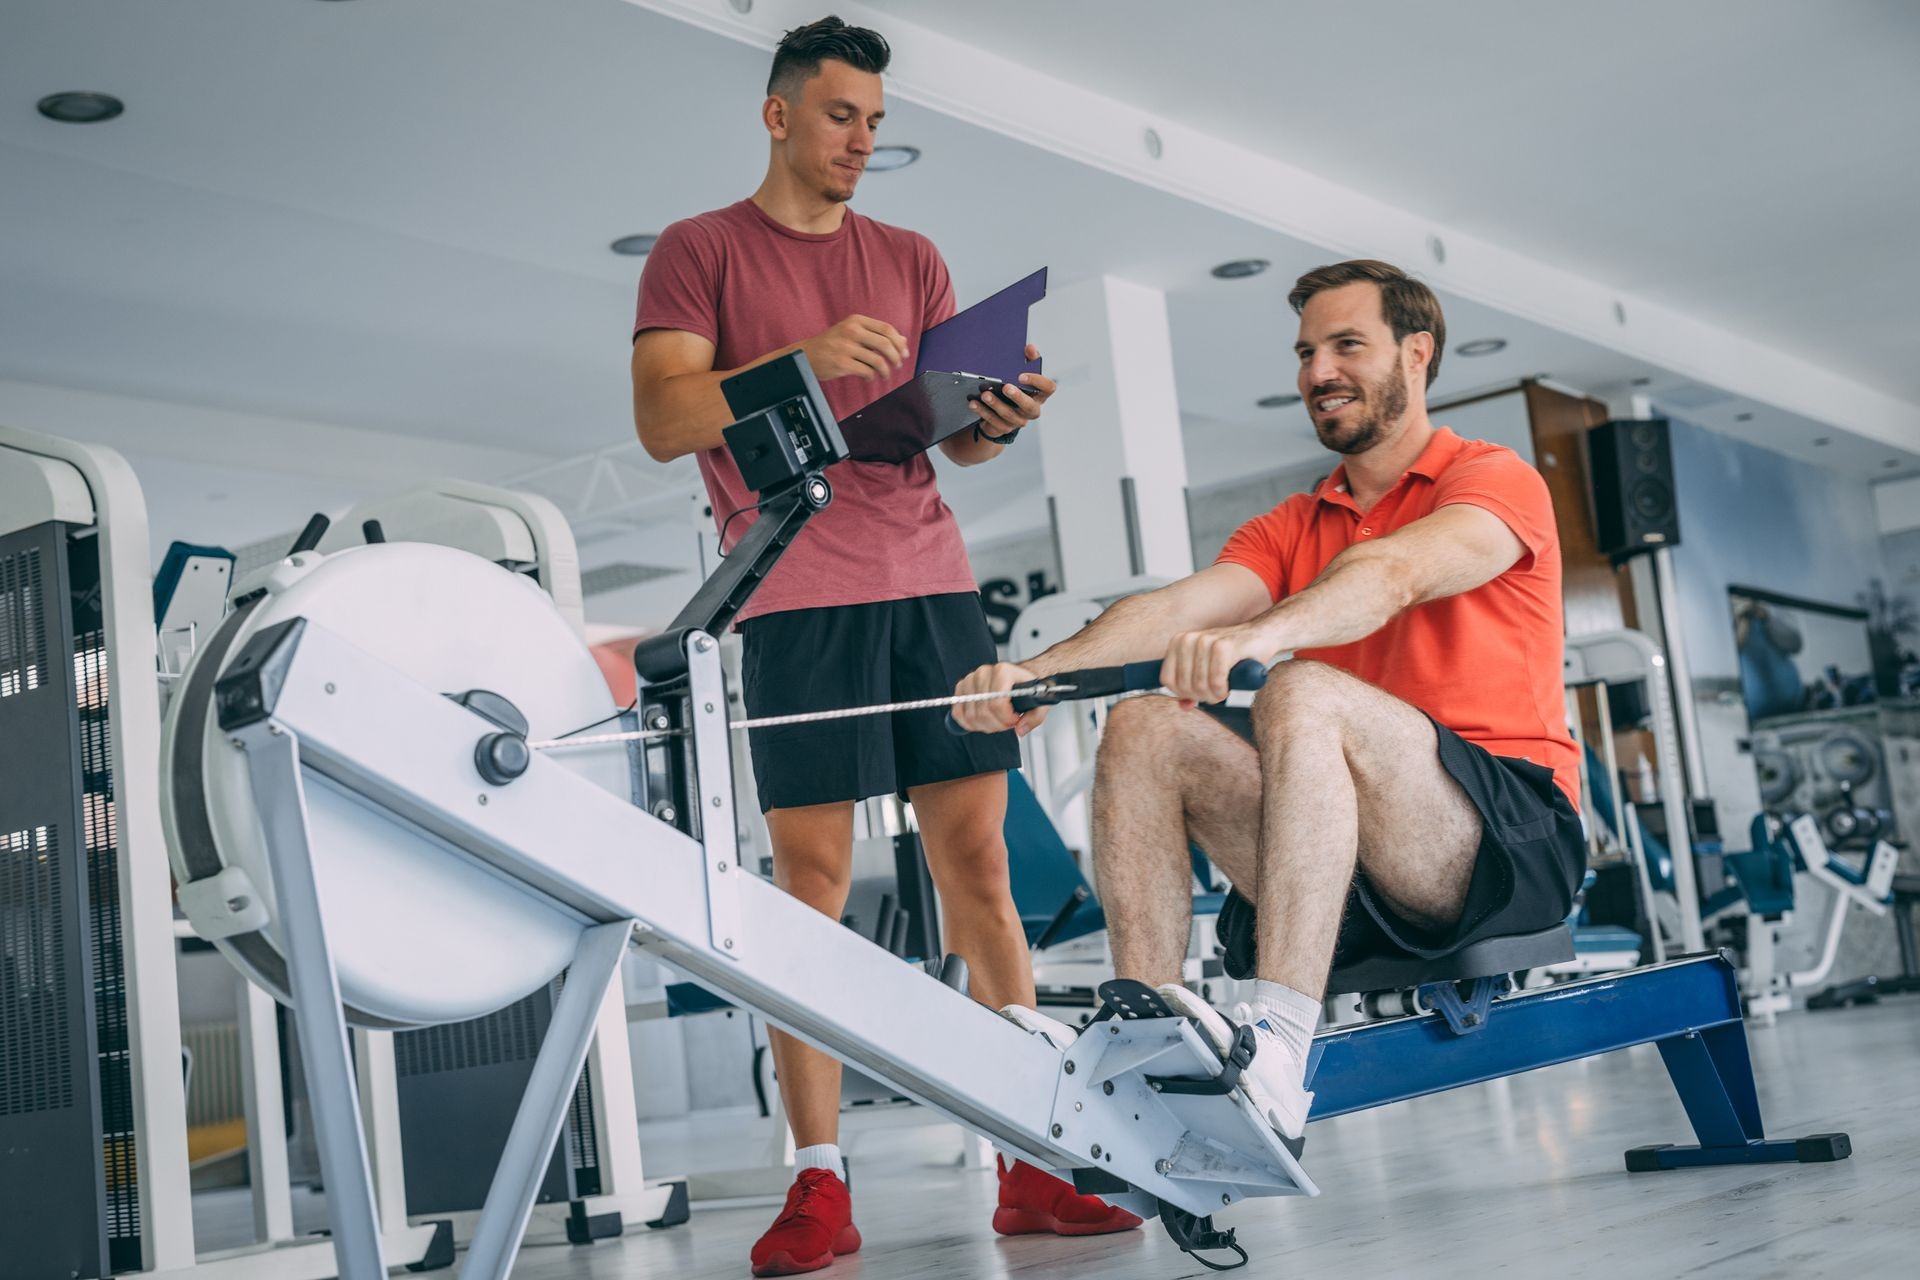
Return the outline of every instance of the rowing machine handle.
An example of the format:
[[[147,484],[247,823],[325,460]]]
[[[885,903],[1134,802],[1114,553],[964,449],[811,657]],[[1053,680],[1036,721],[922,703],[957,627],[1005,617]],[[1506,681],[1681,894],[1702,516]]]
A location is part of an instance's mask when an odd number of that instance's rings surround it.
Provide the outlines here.
[[[1154,691],[1162,687],[1160,675],[1163,664],[1162,660],[1147,660],[1116,667],[1087,669],[1059,674],[1053,679],[1076,686],[1075,698],[1106,696],[1126,692]],[[1254,659],[1243,659],[1229,671],[1229,689],[1250,691],[1262,688],[1267,678],[1267,667]],[[1014,699],[1013,704],[1017,712],[1038,704],[1038,700]]]
[[[1161,660],[1147,660],[1114,667],[1092,668],[1057,673],[1051,678],[1054,682],[1075,686],[1072,695],[1042,695],[1011,698],[1011,705],[1016,713],[1022,714],[1039,706],[1053,704],[1063,700],[1079,700],[1131,692],[1153,691],[1160,688]],[[1237,662],[1229,674],[1228,683],[1231,690],[1252,691],[1264,687],[1269,672],[1265,665],[1252,658]],[[956,735],[966,733],[949,711],[946,721],[947,729]]]

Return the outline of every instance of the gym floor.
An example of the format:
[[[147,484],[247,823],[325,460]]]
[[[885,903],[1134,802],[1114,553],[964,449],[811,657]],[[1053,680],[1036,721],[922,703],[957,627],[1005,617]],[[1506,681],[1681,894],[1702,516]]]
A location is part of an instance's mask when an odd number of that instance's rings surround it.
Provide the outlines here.
[[[1693,1140],[1656,1050],[1648,1046],[1318,1124],[1311,1128],[1305,1162],[1324,1190],[1317,1201],[1256,1201],[1221,1215],[1253,1257],[1244,1275],[1480,1277],[1501,1274],[1787,1277],[1912,1275],[1920,1235],[1920,998],[1895,997],[1875,1007],[1785,1015],[1776,1026],[1748,1031],[1770,1136],[1841,1130],[1853,1135],[1854,1157],[1838,1164],[1752,1166],[1627,1175],[1621,1157],[1629,1146]],[[896,1277],[1013,1276],[1185,1277],[1211,1274],[1173,1247],[1157,1224],[1117,1236],[1085,1240],[995,1237],[987,1227],[995,1193],[992,1173],[957,1169],[957,1130],[901,1108],[848,1120],[856,1212],[866,1247],[820,1275]],[[758,1205],[697,1210],[689,1224],[664,1231],[639,1230],[593,1247],[531,1246],[522,1252],[516,1278],[746,1277],[746,1253],[775,1210]],[[740,1160],[751,1146],[700,1142],[684,1121],[642,1128],[650,1172]],[[245,1225],[245,1191],[222,1193],[228,1203]],[[320,1205],[309,1202],[300,1214],[323,1226]]]

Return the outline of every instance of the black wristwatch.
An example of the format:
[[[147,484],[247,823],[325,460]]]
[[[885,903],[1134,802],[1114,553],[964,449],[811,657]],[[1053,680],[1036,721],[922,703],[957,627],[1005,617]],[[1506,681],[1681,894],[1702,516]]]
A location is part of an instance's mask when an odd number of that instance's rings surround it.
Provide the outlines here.
[[[1000,436],[990,436],[981,431],[981,424],[977,423],[972,427],[974,438],[978,441],[983,440],[987,442],[1002,445],[1007,445],[1012,443],[1025,427],[1018,427]]]

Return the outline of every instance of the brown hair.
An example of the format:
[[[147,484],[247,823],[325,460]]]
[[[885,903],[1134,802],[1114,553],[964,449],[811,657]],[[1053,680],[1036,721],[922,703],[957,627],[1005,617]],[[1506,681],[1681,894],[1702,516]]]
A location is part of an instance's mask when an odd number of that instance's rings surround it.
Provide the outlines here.
[[[1427,372],[1427,386],[1431,386],[1438,374],[1446,340],[1445,321],[1439,301],[1429,287],[1387,262],[1361,258],[1317,268],[1300,276],[1287,298],[1297,315],[1314,294],[1355,283],[1368,282],[1378,285],[1384,317],[1399,344],[1415,332],[1430,332],[1434,339],[1434,350]]]
[[[822,62],[829,59],[845,62],[859,70],[877,74],[884,72],[889,64],[891,53],[887,40],[874,30],[849,25],[836,16],[830,16],[786,32],[776,49],[768,82],[768,95],[789,96],[818,73]]]

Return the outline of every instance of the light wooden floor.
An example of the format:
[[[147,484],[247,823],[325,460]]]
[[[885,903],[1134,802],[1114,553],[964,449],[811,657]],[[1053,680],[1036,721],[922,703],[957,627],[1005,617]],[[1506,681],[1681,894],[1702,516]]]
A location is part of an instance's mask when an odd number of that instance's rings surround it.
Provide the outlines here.
[[[1243,1276],[1349,1277],[1618,1276],[1861,1277],[1920,1275],[1920,998],[1901,998],[1873,1008],[1784,1016],[1775,1028],[1750,1030],[1764,1113],[1773,1137],[1836,1130],[1852,1133],[1856,1154],[1842,1164],[1757,1166],[1627,1175],[1621,1164],[1626,1147],[1693,1139],[1655,1049],[1642,1048],[1314,1125],[1304,1159],[1325,1192],[1317,1201],[1253,1201],[1220,1216],[1254,1257]],[[1155,1223],[1125,1235],[1089,1240],[996,1238],[987,1227],[995,1193],[992,1173],[952,1167],[958,1145],[951,1125],[903,1120],[861,1124],[853,1141],[856,1219],[867,1240],[863,1251],[820,1274],[830,1280],[852,1277],[1064,1276],[1181,1277],[1210,1274],[1175,1249]],[[526,1248],[514,1275],[528,1279],[747,1276],[747,1251],[774,1211],[760,1206],[697,1211],[688,1225],[580,1248]],[[686,1162],[671,1126],[646,1138],[649,1173]]]

